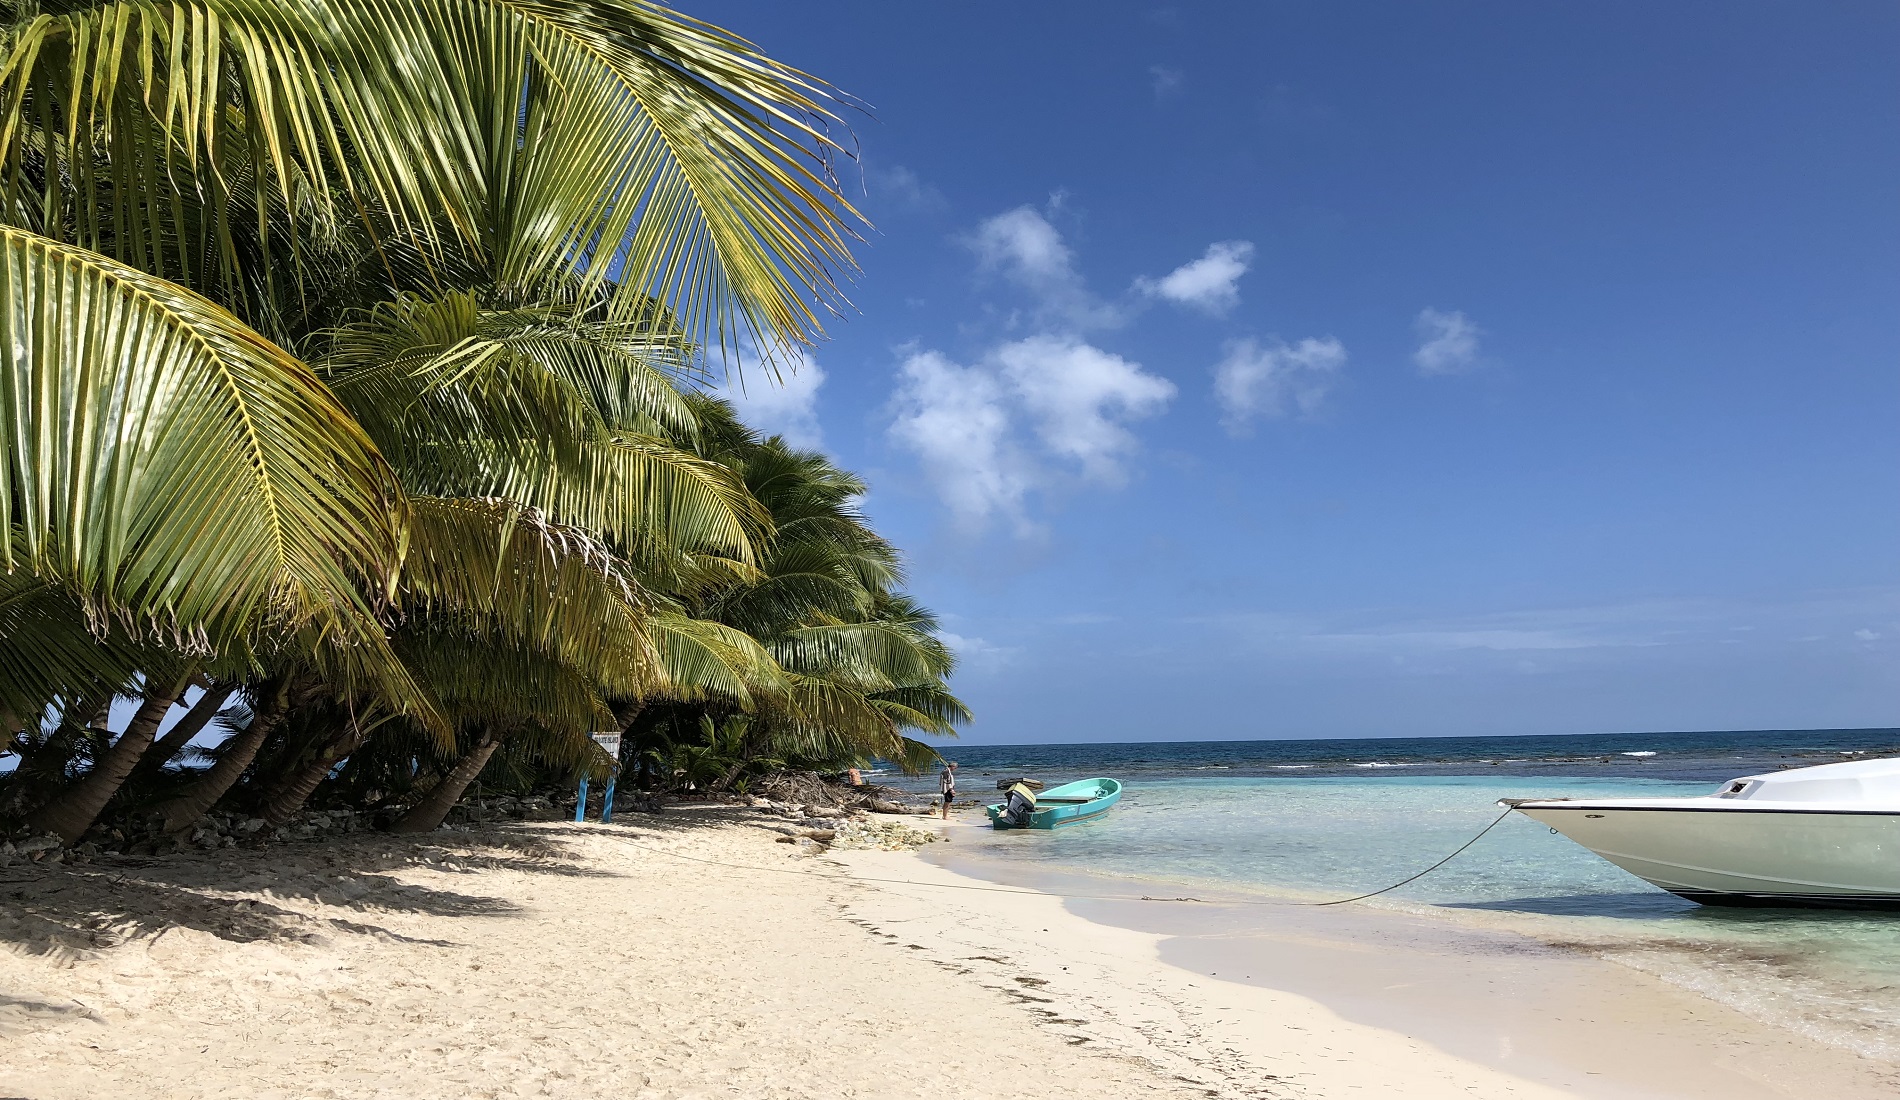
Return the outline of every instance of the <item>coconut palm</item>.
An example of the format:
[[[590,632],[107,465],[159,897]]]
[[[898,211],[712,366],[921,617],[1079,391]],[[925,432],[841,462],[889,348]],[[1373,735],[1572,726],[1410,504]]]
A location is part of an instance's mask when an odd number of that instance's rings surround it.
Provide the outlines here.
[[[849,512],[853,481],[821,460],[752,439],[720,404],[686,398],[710,357],[746,342],[767,355],[819,337],[856,216],[831,183],[835,99],[826,87],[725,32],[638,0],[128,0],[120,3],[0,2],[0,322],[18,353],[0,380],[8,453],[0,468],[0,626],[1,720],[48,763],[48,724],[94,766],[37,810],[34,821],[71,839],[86,829],[143,757],[154,772],[180,744],[147,748],[184,687],[213,664],[216,690],[245,700],[245,717],[210,768],[154,807],[166,828],[181,828],[237,787],[272,820],[285,820],[344,759],[372,766],[376,741],[427,748],[447,769],[407,824],[431,828],[493,755],[586,764],[585,730],[652,703],[758,714],[759,739],[796,738],[813,753],[916,754],[902,729],[945,731],[963,710],[941,687],[950,666],[927,621],[895,595],[896,556]],[[97,734],[90,714],[127,692],[139,697],[134,724],[116,739]]]
[[[92,636],[121,631],[143,646],[141,732],[168,712],[180,657],[213,655],[262,630],[277,651],[296,639],[353,655],[304,653],[292,661],[359,664],[388,708],[434,720],[383,630],[410,532],[408,493],[361,425],[292,351],[360,307],[480,288],[497,302],[585,302],[625,328],[662,309],[678,329],[725,346],[742,333],[772,349],[817,337],[818,309],[835,300],[851,212],[828,181],[828,96],[822,86],[725,33],[648,4],[610,0],[553,6],[520,0],[226,0],[82,5],[49,0],[0,5],[0,306],[16,356],[0,382],[10,432],[0,472],[0,551],[9,574],[45,584],[51,600],[73,600]],[[739,554],[738,530],[690,530],[716,495],[633,423],[591,436],[581,464],[485,464],[513,501],[542,504],[559,520],[591,508],[618,516],[624,538],[719,540]],[[9,728],[34,726],[48,696],[72,700],[115,676],[49,668],[22,690],[0,690]],[[41,815],[70,835],[110,793],[143,734],[108,752],[89,782]],[[0,639],[0,665],[20,668],[73,648],[43,628]],[[510,353],[578,364],[546,319]],[[452,369],[482,371],[486,363],[435,354]]]
[[[753,756],[841,765],[876,757],[917,768],[934,758],[934,750],[906,736],[907,731],[951,736],[968,712],[944,685],[955,659],[937,635],[934,617],[897,589],[902,576],[898,553],[868,525],[855,506],[866,486],[820,453],[792,448],[779,439],[760,439],[740,423],[727,403],[699,396],[691,401],[700,421],[700,453],[737,473],[771,518],[772,532],[755,574],[707,584],[679,598],[690,613],[753,638],[772,658],[779,690],[758,700],[726,779],[729,783]],[[687,731],[683,743],[694,744],[691,731],[706,728],[699,717],[722,717],[733,709],[716,699],[689,703],[628,722],[628,752],[635,755],[654,748],[654,735],[660,730]]]

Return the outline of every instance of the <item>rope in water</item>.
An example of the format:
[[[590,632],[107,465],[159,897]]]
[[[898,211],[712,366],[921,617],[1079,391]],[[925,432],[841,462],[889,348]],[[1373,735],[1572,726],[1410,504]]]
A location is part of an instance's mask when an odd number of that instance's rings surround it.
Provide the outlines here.
[[[853,875],[849,881],[868,882],[981,892],[1050,897],[1071,900],[1137,901],[1215,904],[1193,896],[1161,897],[1146,895],[1113,895],[1075,894],[997,886],[983,886],[966,884],[922,882],[873,876]],[[1285,902],[1242,900],[1224,904],[1245,905],[1300,904],[1316,907],[1334,906],[1360,901],[1395,890],[1437,870],[1468,849],[1505,819],[1512,811],[1507,809],[1457,849],[1425,869],[1382,889],[1348,898],[1324,902],[1289,903]],[[673,858],[731,869],[823,877],[836,880],[836,876],[791,868],[780,868],[728,863],[633,843],[632,847]]]
[[[1436,863],[1409,877],[1379,890],[1349,898],[1317,903],[1306,903],[1318,907],[1346,904],[1363,900],[1391,891],[1423,877],[1445,865],[1469,848],[1506,818],[1515,807],[1508,808],[1482,830],[1454,851]]]

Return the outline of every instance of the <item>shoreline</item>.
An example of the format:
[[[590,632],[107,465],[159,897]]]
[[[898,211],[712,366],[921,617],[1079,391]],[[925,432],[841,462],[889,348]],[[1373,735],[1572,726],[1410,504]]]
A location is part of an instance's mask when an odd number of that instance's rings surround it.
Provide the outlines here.
[[[1765,1022],[1631,964],[1517,930],[1467,925],[1402,910],[1363,907],[1335,909],[1249,898],[1247,902],[1182,905],[1079,899],[1060,903],[1069,918],[1144,935],[1155,960],[1196,979],[1300,995],[1343,1019],[1427,1042],[1438,1051],[1580,1097],[1761,1098],[1810,1096],[1885,1097],[1900,1091],[1900,1068]],[[1173,885],[1061,872],[959,853],[954,846],[919,858],[958,878],[1068,894],[1172,894]]]
[[[1579,1096],[1699,1096],[1698,1092],[1606,1091],[1557,1079],[1528,1061],[1465,1048],[1400,1019],[1373,1019],[1338,994],[1361,987],[1384,1005],[1389,967],[1408,953],[1342,939],[1314,957],[1327,989],[1283,988],[1201,972],[1181,930],[1117,927],[1110,913],[1041,893],[1011,893],[938,864],[972,825],[894,818],[950,837],[925,851],[829,850],[778,843],[777,817],[735,808],[705,808],[594,825],[535,824],[403,838],[367,834],[277,847],[55,868],[13,869],[0,913],[0,1094],[48,1100],[127,1094],[162,1100],[239,1096],[353,1099],[372,1096],[697,1098],[934,1097],[949,1091],[1071,1088],[1078,1078],[1114,1097],[1339,1098],[1370,1095],[1548,1100]],[[1726,1098],[1797,1095],[1713,1073]],[[1865,1096],[1850,1082],[1829,1095]]]

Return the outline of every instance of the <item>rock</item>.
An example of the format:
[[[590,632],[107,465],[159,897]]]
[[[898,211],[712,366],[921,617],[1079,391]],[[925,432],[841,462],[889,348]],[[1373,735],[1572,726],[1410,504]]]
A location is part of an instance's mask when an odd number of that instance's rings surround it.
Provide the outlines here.
[[[61,842],[58,837],[50,835],[43,835],[30,838],[21,842],[15,850],[20,854],[31,857],[35,857],[44,852],[56,850],[61,847]]]
[[[251,835],[265,828],[268,823],[264,818],[248,818],[238,824],[235,831],[242,835]]]

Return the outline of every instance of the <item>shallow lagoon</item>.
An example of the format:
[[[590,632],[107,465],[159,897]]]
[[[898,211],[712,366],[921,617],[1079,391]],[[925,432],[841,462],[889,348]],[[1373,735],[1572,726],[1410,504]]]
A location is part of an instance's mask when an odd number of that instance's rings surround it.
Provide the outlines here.
[[[1839,759],[1858,750],[1800,745],[1798,753],[1762,747],[1749,758],[1699,748],[1659,767],[1617,761],[1523,759],[1507,767],[1440,760],[1409,767],[1395,760],[1338,759],[1291,765],[1258,759],[1244,770],[1281,774],[1234,775],[1240,769],[1151,759],[1120,773],[1130,781],[1122,805],[1101,820],[1052,834],[978,832],[957,854],[962,865],[1126,880],[1130,892],[1283,903],[1348,897],[1394,883],[1442,858],[1497,818],[1499,797],[1700,795],[1732,775]],[[1651,887],[1527,818],[1512,814],[1457,859],[1420,881],[1364,903],[1488,931],[1517,933],[1629,964],[1776,1024],[1892,1062],[1900,1062],[1900,914],[1704,908]],[[1088,746],[1060,746],[1064,771],[1032,770],[1049,781],[1117,771],[1086,762]],[[965,796],[984,795],[999,770],[976,751],[962,753]],[[1002,765],[1027,763],[1018,749]],[[1697,778],[1651,778],[1669,772]]]

